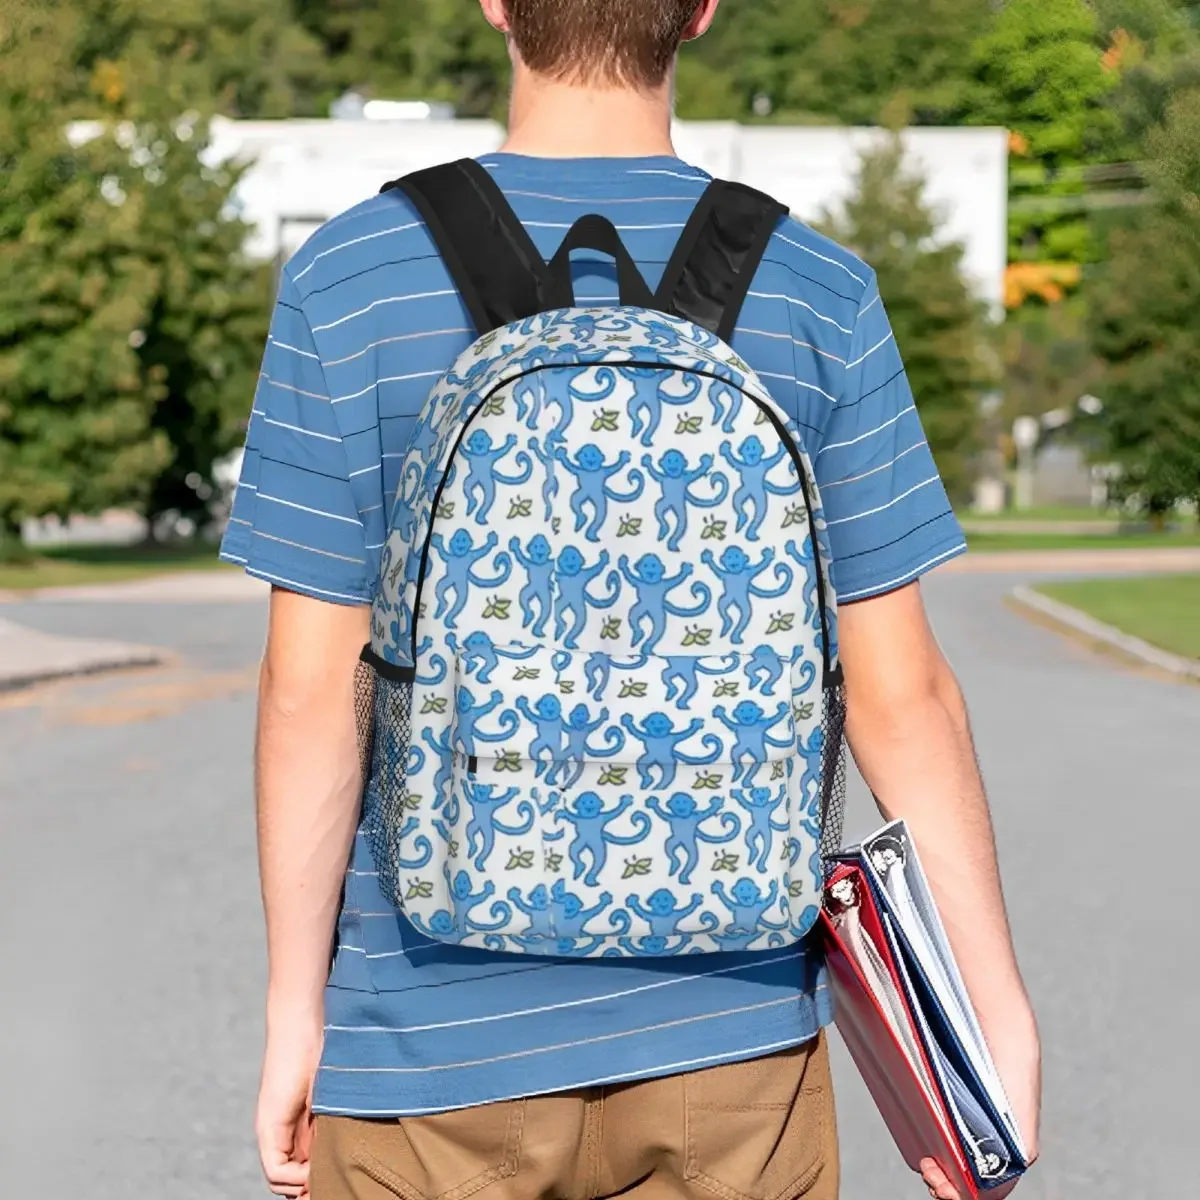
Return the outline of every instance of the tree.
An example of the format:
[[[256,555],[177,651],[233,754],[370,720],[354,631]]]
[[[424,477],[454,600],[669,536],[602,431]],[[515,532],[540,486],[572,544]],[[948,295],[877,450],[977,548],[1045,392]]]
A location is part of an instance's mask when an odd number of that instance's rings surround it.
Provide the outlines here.
[[[875,270],[931,448],[952,499],[963,500],[970,489],[973,457],[978,447],[981,394],[994,382],[989,350],[990,335],[983,305],[974,297],[962,273],[962,246],[938,239],[936,221],[924,199],[924,180],[905,165],[900,139],[892,139],[863,155],[858,169],[855,192],[838,214],[825,216],[824,231],[862,256]]]
[[[151,423],[152,408],[164,392],[161,378],[141,362],[129,338],[147,322],[155,294],[154,270],[138,253],[142,197],[129,187],[134,169],[126,152],[109,136],[74,145],[64,135],[70,109],[59,100],[63,82],[73,77],[72,50],[80,29],[77,18],[59,7],[12,7],[0,32],[0,248],[0,484],[0,529],[11,544],[24,517],[95,510],[147,496],[151,479],[170,461],[169,441]]]
[[[1106,103],[1117,82],[1115,68],[1104,61],[1103,40],[1094,8],[1083,0],[1010,0],[999,8],[987,31],[973,44],[969,64],[972,81],[954,118],[962,123],[999,125],[1010,129],[1014,160],[1011,172],[1009,235],[1011,260],[1085,263],[1097,257],[1084,202],[1084,164],[1103,158],[1112,145],[1117,120]]]
[[[123,504],[153,514],[166,507],[199,512],[214,457],[234,446],[265,332],[269,297],[266,270],[247,262],[240,252],[247,228],[227,211],[237,174],[203,163],[203,120],[184,118],[174,88],[187,86],[169,68],[95,60],[91,101],[77,100],[80,47],[93,31],[83,14],[58,6],[28,8],[21,29],[8,28],[0,45],[0,71],[6,83],[0,113],[0,306],[0,520],[11,538],[23,517],[88,512]],[[71,121],[85,112],[93,120],[82,126]]]
[[[1109,261],[1090,291],[1093,345],[1107,366],[1102,423],[1109,458],[1122,470],[1115,489],[1120,497],[1132,500],[1153,516],[1162,516],[1183,500],[1200,501],[1200,87],[1181,94],[1168,108],[1165,121],[1148,137],[1149,174],[1159,202],[1142,210],[1128,228],[1112,232]]]

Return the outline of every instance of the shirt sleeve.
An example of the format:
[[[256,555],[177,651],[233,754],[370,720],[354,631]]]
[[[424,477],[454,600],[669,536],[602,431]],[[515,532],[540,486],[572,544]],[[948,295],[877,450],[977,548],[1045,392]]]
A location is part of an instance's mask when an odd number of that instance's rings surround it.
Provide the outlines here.
[[[346,604],[371,603],[373,588],[364,524],[355,502],[347,456],[312,333],[295,286],[284,271],[249,422],[241,474],[220,557],[273,584],[331,602]]]
[[[964,536],[950,505],[926,439],[896,342],[873,273],[867,282],[851,338],[842,391],[827,424],[814,467],[826,519],[834,566],[834,581],[839,601],[859,600],[897,589],[967,549]]]

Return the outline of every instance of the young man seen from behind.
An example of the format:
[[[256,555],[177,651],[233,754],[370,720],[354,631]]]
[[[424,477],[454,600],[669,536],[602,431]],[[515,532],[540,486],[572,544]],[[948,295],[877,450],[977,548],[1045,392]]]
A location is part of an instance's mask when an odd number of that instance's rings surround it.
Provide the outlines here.
[[[763,952],[578,960],[499,954],[428,941],[383,896],[359,819],[361,788],[353,684],[407,441],[431,386],[475,338],[467,312],[421,220],[402,192],[389,191],[328,222],[286,266],[247,439],[242,481],[222,555],[273,585],[259,700],[257,791],[261,876],[268,931],[267,1039],[256,1125],[264,1169],[276,1194],[345,1200],[401,1195],[653,1197],[745,1194],[830,1200],[838,1194],[838,1159],[824,1026],[832,1017],[820,956],[810,941]],[[1038,1035],[1010,944],[987,809],[962,696],[926,622],[918,578],[965,548],[928,449],[870,267],[791,219],[774,231],[731,343],[805,433],[829,525],[852,754],[887,817],[904,817],[918,842],[965,977],[1027,1141],[1036,1145],[1039,1099]],[[481,159],[548,260],[578,217],[598,212],[612,221],[653,288],[709,178],[675,156],[670,135],[673,67],[680,43],[706,32],[719,0],[481,0],[486,19],[509,40],[515,82],[505,147]],[[595,255],[575,262],[577,303],[611,306],[617,298],[612,262]],[[954,1196],[932,1163],[925,1178],[936,1196]]]

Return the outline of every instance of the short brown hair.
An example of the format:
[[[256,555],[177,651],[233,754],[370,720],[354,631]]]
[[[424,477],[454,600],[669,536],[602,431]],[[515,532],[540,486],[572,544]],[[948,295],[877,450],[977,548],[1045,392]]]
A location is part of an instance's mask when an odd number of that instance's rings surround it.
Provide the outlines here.
[[[512,38],[523,60],[532,71],[559,79],[586,82],[603,82],[650,88],[663,84],[688,26],[701,0],[507,0]]]

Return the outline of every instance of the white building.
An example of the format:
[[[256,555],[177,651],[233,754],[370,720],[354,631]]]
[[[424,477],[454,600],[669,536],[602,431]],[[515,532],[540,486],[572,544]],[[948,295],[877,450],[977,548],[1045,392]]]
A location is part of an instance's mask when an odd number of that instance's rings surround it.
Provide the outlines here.
[[[290,256],[319,224],[378,191],[383,182],[437,162],[488,153],[502,144],[503,127],[490,121],[444,120],[407,121],[341,120],[243,121],[216,120],[213,124],[211,153],[216,159],[243,158],[253,163],[237,196],[244,215],[258,230],[253,249],[264,256]],[[829,127],[740,126],[732,122],[679,123],[674,134],[680,156],[719,177],[744,182],[774,195],[802,219],[814,219],[849,193],[860,151],[881,135],[878,130]],[[927,177],[927,195],[942,219],[945,236],[964,244],[966,270],[984,300],[1000,305],[1006,261],[1007,133],[997,128],[917,128],[903,134],[909,159]]]

